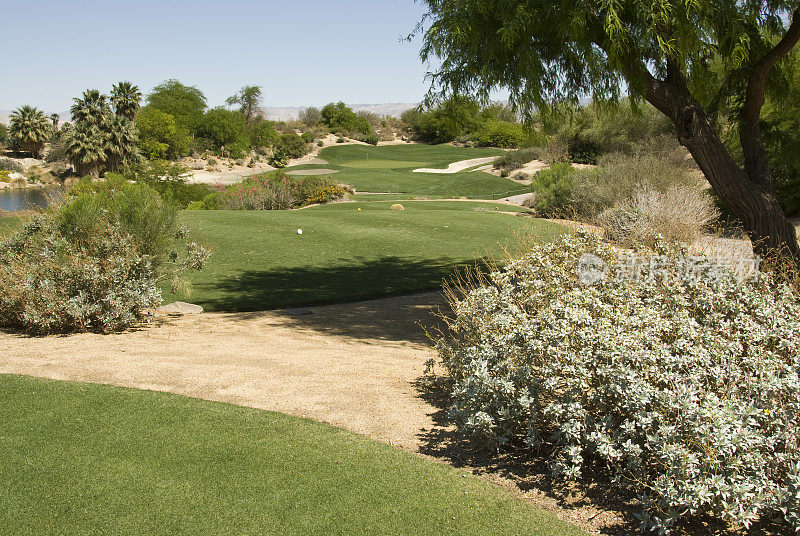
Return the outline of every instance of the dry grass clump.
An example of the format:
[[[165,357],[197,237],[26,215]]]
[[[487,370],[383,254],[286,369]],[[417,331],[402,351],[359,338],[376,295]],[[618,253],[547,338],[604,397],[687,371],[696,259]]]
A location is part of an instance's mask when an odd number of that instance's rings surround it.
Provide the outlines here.
[[[710,197],[704,191],[680,184],[673,184],[663,192],[649,187],[645,187],[626,200],[614,207],[603,212],[598,218],[598,222],[605,230],[611,240],[624,246],[633,247],[638,244],[650,245],[655,235],[659,234],[666,240],[673,243],[692,244],[698,239],[705,227],[717,219],[720,214]]]

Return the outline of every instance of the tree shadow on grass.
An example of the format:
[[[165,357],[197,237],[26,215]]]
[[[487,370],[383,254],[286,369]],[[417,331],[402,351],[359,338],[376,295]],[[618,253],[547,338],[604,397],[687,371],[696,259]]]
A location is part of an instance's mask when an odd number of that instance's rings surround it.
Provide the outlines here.
[[[214,297],[196,302],[211,311],[237,312],[244,318],[251,317],[254,312],[275,309],[275,313],[284,314],[300,327],[304,327],[327,333],[361,339],[376,339],[426,343],[430,341],[425,331],[435,330],[438,325],[436,313],[446,303],[441,294],[442,282],[470,265],[449,258],[425,259],[387,257],[376,260],[349,259],[348,264],[324,267],[308,267],[245,272],[209,285],[197,286]],[[313,310],[299,309],[315,305]],[[398,296],[390,300],[381,298]]]
[[[569,483],[552,477],[548,465],[549,453],[528,448],[489,451],[481,449],[456,430],[447,414],[450,402],[447,379],[437,376],[420,378],[415,385],[418,396],[437,409],[432,415],[434,427],[419,434],[421,442],[420,453],[446,462],[456,467],[470,470],[475,474],[484,475],[525,492],[533,491],[547,498],[543,501],[533,500],[546,508],[556,507],[566,514],[562,517],[590,532],[613,536],[632,536],[641,534],[636,514],[640,511],[638,502],[633,491],[613,486],[603,471],[593,471],[590,467],[584,468],[584,478],[579,483]],[[693,520],[684,519],[673,534],[689,536],[729,536],[746,534],[750,536],[780,536],[788,527],[775,519],[763,519],[746,530],[733,528],[712,516],[699,516]]]

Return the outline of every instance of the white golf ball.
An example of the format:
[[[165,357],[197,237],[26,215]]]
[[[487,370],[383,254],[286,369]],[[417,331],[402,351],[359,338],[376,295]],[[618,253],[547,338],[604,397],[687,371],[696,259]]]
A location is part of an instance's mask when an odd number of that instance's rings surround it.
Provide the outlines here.
[[[302,229],[297,229],[297,233],[298,235],[302,235],[303,233]]]

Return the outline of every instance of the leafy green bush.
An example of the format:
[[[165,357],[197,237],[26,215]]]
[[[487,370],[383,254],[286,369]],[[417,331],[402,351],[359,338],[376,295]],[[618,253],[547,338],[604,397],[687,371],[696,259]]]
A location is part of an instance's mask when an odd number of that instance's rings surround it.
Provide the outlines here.
[[[8,129],[6,125],[2,123],[0,123],[0,146],[5,146],[8,140]]]
[[[478,146],[487,147],[514,148],[518,147],[525,141],[526,137],[522,125],[498,120],[490,120],[485,122],[475,134],[474,137]]]
[[[571,162],[582,164],[596,165],[603,152],[602,147],[597,143],[587,138],[580,135],[575,135],[567,143],[569,158]]]
[[[359,141],[375,146],[379,143],[380,139],[378,135],[374,133],[371,133],[366,135],[358,137]]]
[[[0,170],[5,171],[16,172],[21,173],[23,170],[22,166],[16,161],[12,159],[8,158],[0,158]]]
[[[183,284],[178,275],[183,270],[201,268],[208,256],[208,251],[194,243],[184,243],[181,255],[174,250],[176,237],[185,237],[185,232],[178,229],[175,209],[162,201],[155,191],[144,185],[131,184],[120,179],[97,183],[84,182],[72,190],[68,201],[56,209],[36,217],[19,232],[0,243],[0,325],[39,335],[58,332],[96,331],[105,332],[120,330],[145,319],[160,302],[159,279],[172,277],[174,289]]]
[[[303,138],[303,136],[299,136],[295,133],[286,133],[281,136],[276,148],[282,151],[288,158],[293,159],[299,158],[308,153],[309,149],[307,138]]]
[[[531,208],[544,215],[553,216],[565,212],[572,206],[577,179],[575,178],[582,173],[567,163],[558,163],[535,174],[532,181],[532,189],[535,194],[534,202]]]
[[[186,209],[190,203],[203,200],[212,191],[207,184],[188,183],[188,170],[179,164],[160,160],[151,160],[126,168],[121,175],[124,179],[147,185],[157,191],[166,202],[174,205],[179,209]],[[114,179],[107,174],[107,179]]]
[[[252,148],[262,148],[271,147],[277,144],[280,139],[280,135],[274,127],[273,122],[262,120],[255,120],[252,124],[248,126],[248,132]]]
[[[660,243],[650,256],[645,251],[634,272],[629,255],[585,234],[567,235],[554,243],[535,244],[529,252],[489,275],[486,284],[468,290],[451,304],[455,315],[436,348],[447,373],[452,404],[450,415],[461,432],[492,448],[530,449],[548,464],[554,475],[569,479],[594,478],[615,483],[628,497],[639,497],[643,527],[667,531],[683,516],[711,515],[746,526],[761,515],[774,515],[787,521],[783,535],[800,528],[800,338],[800,303],[792,291],[763,275],[744,281],[709,259],[689,257]],[[691,259],[701,271],[686,271]]]

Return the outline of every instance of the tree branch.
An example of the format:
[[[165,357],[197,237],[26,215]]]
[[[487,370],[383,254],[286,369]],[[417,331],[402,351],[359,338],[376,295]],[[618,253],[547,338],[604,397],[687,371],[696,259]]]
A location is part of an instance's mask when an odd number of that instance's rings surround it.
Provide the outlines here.
[[[742,109],[740,123],[740,141],[743,149],[745,164],[745,169],[750,180],[766,189],[771,191],[771,181],[769,169],[769,161],[761,140],[760,120],[761,110],[765,101],[765,91],[768,74],[777,62],[787,55],[800,40],[800,7],[794,11],[792,21],[787,31],[779,42],[755,64],[748,80],[747,85],[744,105]]]

